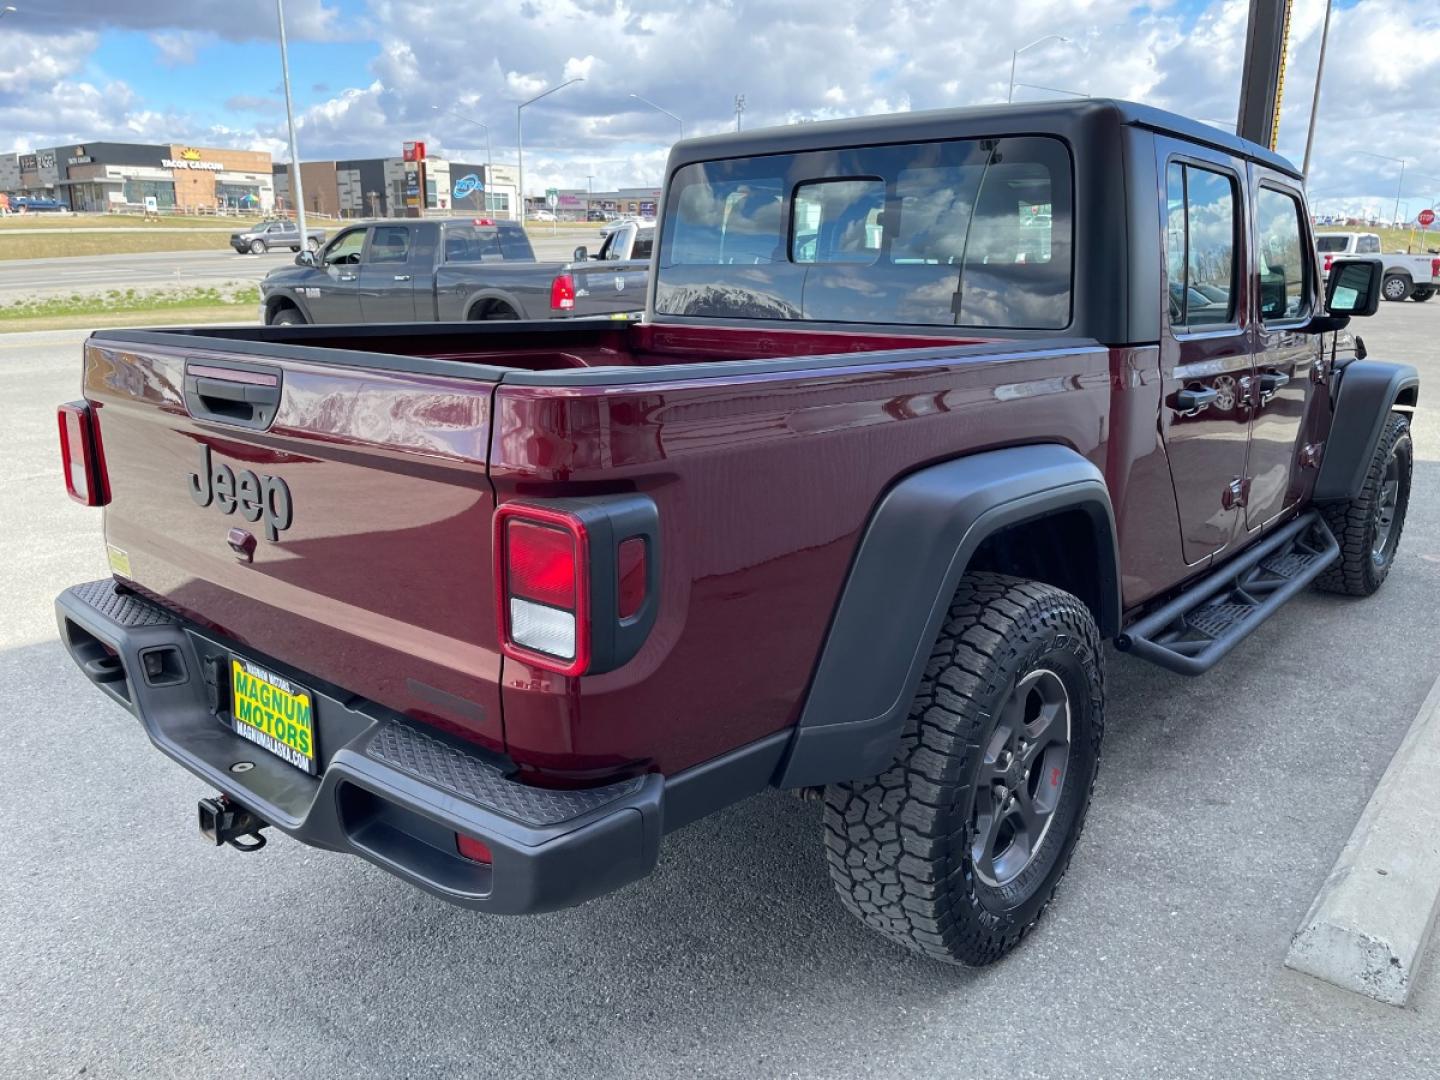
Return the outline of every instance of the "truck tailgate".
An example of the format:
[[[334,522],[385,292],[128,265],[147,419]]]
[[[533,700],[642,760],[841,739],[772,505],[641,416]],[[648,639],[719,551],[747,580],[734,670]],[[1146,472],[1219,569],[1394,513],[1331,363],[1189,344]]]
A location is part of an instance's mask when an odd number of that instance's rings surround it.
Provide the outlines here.
[[[494,500],[486,472],[493,384],[484,380],[315,363],[194,347],[108,343],[99,335],[87,343],[84,392],[95,408],[111,499],[105,511],[105,532],[114,572],[190,618],[232,639],[237,649],[260,660],[273,657],[313,682],[317,680],[499,749],[503,743],[498,694],[499,665],[490,568],[490,521]]]

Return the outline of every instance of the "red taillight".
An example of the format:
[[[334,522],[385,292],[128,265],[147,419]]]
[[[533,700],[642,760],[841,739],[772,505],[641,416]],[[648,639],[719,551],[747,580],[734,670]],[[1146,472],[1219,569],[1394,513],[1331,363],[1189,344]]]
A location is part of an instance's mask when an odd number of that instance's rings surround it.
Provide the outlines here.
[[[505,505],[496,510],[494,534],[498,620],[502,652],[517,659],[568,676],[581,674],[589,664],[588,588],[588,537],[584,524],[575,516],[538,507]]]
[[[550,305],[553,310],[574,310],[576,294],[573,276],[569,274],[559,274],[552,280]]]
[[[476,218],[472,220],[472,224],[476,226],[494,226],[494,220],[486,218]]]
[[[1434,258],[1431,262],[1431,266],[1432,278],[1440,278],[1440,258]]]
[[[618,551],[618,617],[623,621],[637,616],[643,606],[646,597],[647,575],[647,561],[646,542],[643,537],[636,536],[621,542]]]
[[[94,415],[88,403],[81,401],[61,405],[58,410],[58,422],[64,472],[67,491],[71,498],[86,506],[100,506],[109,501]]]
[[[507,531],[509,587],[510,595],[573,611],[575,596],[576,558],[574,538],[569,531],[512,519]]]
[[[1328,274],[1330,272],[1334,257],[1333,254],[1327,253],[1324,258],[1323,271]]]
[[[456,845],[458,853],[463,857],[472,861],[489,865],[493,862],[491,850],[484,842],[462,834],[456,833]]]

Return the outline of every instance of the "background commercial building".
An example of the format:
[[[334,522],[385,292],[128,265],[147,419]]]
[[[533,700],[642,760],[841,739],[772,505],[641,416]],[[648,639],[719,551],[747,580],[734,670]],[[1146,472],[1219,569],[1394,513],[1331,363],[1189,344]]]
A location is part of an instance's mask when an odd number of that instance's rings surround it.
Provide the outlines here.
[[[266,152],[188,146],[177,144],[138,144],[97,142],[41,149],[30,153],[0,155],[0,189],[16,194],[54,198],[75,211],[100,211],[143,208],[147,198],[154,198],[157,209],[199,213],[226,210],[265,212],[275,205],[270,153]]]
[[[497,164],[491,170],[485,165],[429,157],[419,163],[398,157],[353,160],[301,162],[301,177],[307,212],[338,217],[397,217],[427,213],[459,212],[511,217],[519,181],[512,167]],[[273,166],[277,205],[285,209],[292,208],[290,170],[288,163]]]

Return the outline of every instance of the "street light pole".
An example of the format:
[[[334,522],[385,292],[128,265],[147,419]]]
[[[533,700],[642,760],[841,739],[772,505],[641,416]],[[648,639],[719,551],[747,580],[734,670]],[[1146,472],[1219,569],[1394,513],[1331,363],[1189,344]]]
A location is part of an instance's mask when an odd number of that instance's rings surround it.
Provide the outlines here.
[[[455,117],[483,129],[485,133],[487,162],[486,167],[485,201],[487,212],[493,212],[493,194],[490,190],[494,183],[493,166],[493,159],[491,148],[490,130],[488,124],[470,118],[452,110],[444,110],[437,106],[432,106],[432,109]]]
[[[577,82],[584,81],[584,77],[574,77],[517,105],[517,153],[520,211],[520,219],[522,226],[526,219],[523,156],[523,108],[564,88]]]
[[[657,111],[661,112],[677,122],[679,129],[679,136],[683,141],[684,135],[684,123],[681,117],[667,109],[644,97],[638,94],[630,93],[628,96],[639,101]]]
[[[1019,55],[1024,52],[1053,40],[1057,40],[1064,43],[1070,43],[1070,39],[1058,34],[1049,34],[1017,49],[1012,52],[1012,63],[1010,72],[1009,89],[1007,95],[1007,103],[1013,102],[1013,94],[1016,84],[1015,80],[1016,64]]]
[[[742,93],[736,95],[734,104],[735,106],[736,132],[742,131],[742,117],[746,107],[746,96]]]
[[[283,0],[276,0],[276,4],[285,101],[292,168],[293,192],[296,210],[299,241],[302,252],[309,252],[309,240],[306,222],[301,168],[293,109],[290,75],[288,61],[288,49],[283,4]]]
[[[1319,106],[1332,4],[1331,0],[1327,0],[1320,45],[1316,76],[1312,100],[1312,107],[1309,120],[1306,144],[1302,167],[1302,176],[1308,181]]]

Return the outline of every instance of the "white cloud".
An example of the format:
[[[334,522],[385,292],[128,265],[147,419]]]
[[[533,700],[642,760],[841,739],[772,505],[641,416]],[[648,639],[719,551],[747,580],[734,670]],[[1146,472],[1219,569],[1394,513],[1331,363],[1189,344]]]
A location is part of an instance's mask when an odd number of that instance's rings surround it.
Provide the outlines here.
[[[1073,39],[1027,50],[1015,65],[1017,82],[1088,94],[1137,99],[1224,126],[1236,115],[1248,0],[1212,0],[1203,7],[1131,0],[1034,0],[1008,5],[908,0],[753,0],[525,0],[518,8],[507,0],[371,0],[360,18],[342,17],[335,0],[289,0],[287,12],[295,36],[357,35],[380,44],[375,61],[348,88],[331,72],[332,97],[303,114],[302,152],[310,157],[390,155],[408,138],[468,153],[484,146],[483,132],[431,108],[453,108],[490,126],[496,160],[513,160],[515,104],[575,76],[586,79],[525,111],[527,183],[581,187],[590,173],[597,185],[646,184],[658,179],[676,124],[628,95],[638,93],[683,117],[688,135],[731,129],[735,93],[747,95],[746,127],[859,114],[1004,101],[1013,49],[1053,33]],[[1440,102],[1428,90],[1440,86],[1440,11],[1431,0],[1360,0],[1334,11],[1311,187],[1320,206],[1328,199],[1392,200],[1400,166],[1362,152],[1408,159],[1406,195],[1418,210],[1424,175],[1440,176]],[[153,102],[138,102],[123,82],[109,85],[82,77],[99,36],[92,30],[43,38],[0,38],[0,141],[20,143],[154,131],[157,139],[227,138],[238,143],[284,147],[284,122],[276,113],[246,112],[220,128]],[[126,27],[193,44],[198,35],[266,38],[274,33],[265,11],[229,0],[106,0],[54,0],[75,16],[69,25]],[[1297,160],[1302,157],[1324,0],[1295,0],[1280,149]],[[1054,98],[1055,92],[1020,86],[1016,100]]]
[[[169,68],[189,65],[195,63],[198,49],[209,39],[209,35],[193,31],[170,31],[151,34],[150,40],[157,50],[159,63],[163,66]]]

